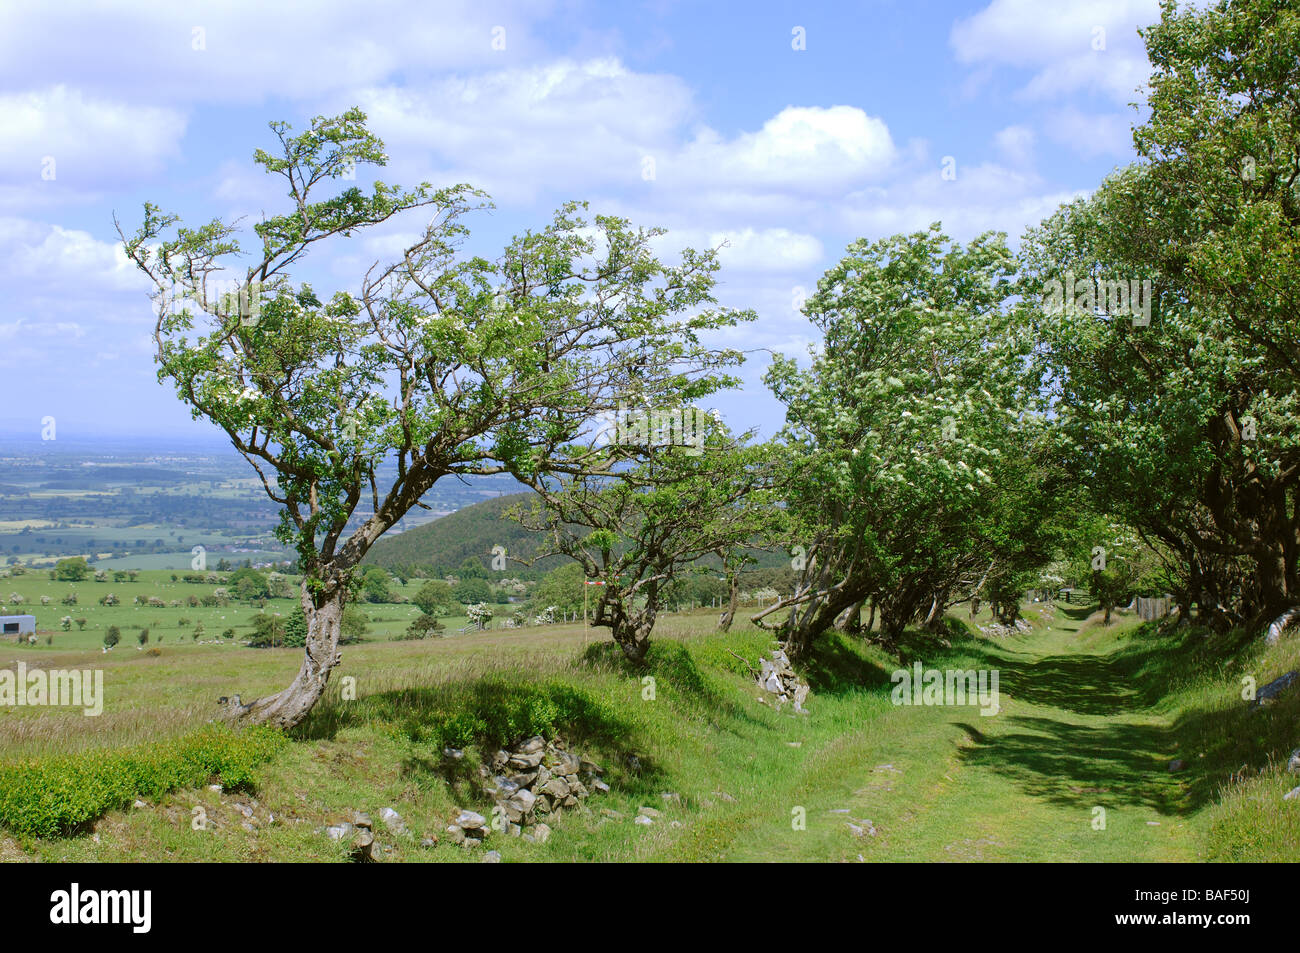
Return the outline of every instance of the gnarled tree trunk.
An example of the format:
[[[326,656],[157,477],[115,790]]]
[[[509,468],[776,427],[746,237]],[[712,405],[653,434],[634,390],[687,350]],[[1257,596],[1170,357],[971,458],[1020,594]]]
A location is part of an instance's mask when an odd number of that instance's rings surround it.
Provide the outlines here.
[[[227,717],[243,724],[266,724],[288,730],[301,722],[324,693],[331,672],[342,659],[338,648],[347,583],[335,580],[314,593],[304,581],[302,589],[302,604],[307,624],[304,659],[297,675],[289,686],[277,693],[243,704],[236,694],[227,707]]]
[[[721,632],[728,632],[734,620],[738,606],[739,584],[738,576],[733,573],[728,576],[729,586],[729,601],[728,608],[721,614],[716,631]]]

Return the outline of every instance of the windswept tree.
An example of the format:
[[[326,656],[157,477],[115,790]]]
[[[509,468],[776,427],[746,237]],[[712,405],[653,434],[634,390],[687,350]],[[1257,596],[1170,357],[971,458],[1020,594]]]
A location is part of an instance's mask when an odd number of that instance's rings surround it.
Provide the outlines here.
[[[772,526],[770,446],[734,439],[720,423],[711,420],[698,446],[670,445],[653,448],[645,459],[632,463],[628,453],[641,449],[613,443],[599,451],[602,463],[577,476],[548,479],[540,475],[532,483],[537,495],[532,504],[515,507],[509,514],[528,528],[548,536],[536,558],[562,553],[579,563],[588,579],[601,582],[594,595],[593,625],[610,628],[612,637],[630,661],[640,661],[648,650],[650,636],[670,584],[704,568],[698,563],[707,556],[759,541]]]
[[[1074,309],[1045,308],[1041,319],[1045,378],[1054,388],[1062,449],[1101,512],[1112,513],[1135,529],[1167,568],[1184,620],[1195,603],[1201,620],[1220,629],[1238,625],[1281,631],[1300,606],[1300,158],[1300,56],[1300,9],[1282,0],[1235,0],[1190,8],[1165,1],[1160,22],[1143,31],[1151,66],[1149,118],[1133,132],[1140,162],[1109,177],[1093,195],[1064,208],[1027,237],[1027,272],[1041,281],[1070,275],[1086,282],[1149,279],[1148,312],[1135,324],[1109,293]]]
[[[806,656],[818,635],[869,599],[879,616],[882,641],[893,646],[913,619],[935,625],[946,608],[975,594],[999,564],[1030,548],[1051,551],[1037,542],[1047,479],[1033,468],[1052,469],[1042,458],[1024,365],[1027,342],[1011,325],[1007,301],[1016,263],[1001,235],[983,235],[967,246],[949,242],[936,224],[925,232],[851,244],[845,257],[823,277],[804,310],[826,339],[807,370],[785,357],[773,362],[767,382],[787,408],[781,486],[803,570],[795,591],[753,617],[761,625],[771,616],[792,657]],[[1028,535],[1012,535],[1002,523],[1012,515]]]
[[[718,387],[718,371],[736,358],[701,345],[699,333],[735,322],[735,313],[712,308],[717,255],[687,249],[678,264],[661,263],[650,247],[662,230],[635,228],[621,218],[598,216],[589,222],[579,204],[566,204],[543,230],[518,235],[495,262],[463,253],[470,213],[487,207],[482,194],[466,186],[398,188],[376,180],[368,191],[348,183],[360,168],[385,164],[383,147],[355,108],[334,118],[318,117],[298,136],[284,122],[270,124],[279,145],[275,155],[258,149],[254,161],[287,187],[288,207],[252,226],[258,245],[246,261],[240,222],[217,220],[191,227],[148,203],[139,230],[123,237],[125,252],[157,287],[156,355],[160,379],[172,382],[195,416],[215,422],[257,472],[268,495],[282,508],[278,536],[297,550],[307,631],[301,671],[284,691],[231,707],[233,718],[288,727],[300,722],[319,698],[339,658],[340,625],[351,578],[368,549],[441,479],[510,472],[528,480],[549,472],[580,472],[585,463],[567,450],[592,419],[613,410],[633,385],[660,404],[686,404]],[[418,213],[427,225],[393,261],[373,265],[353,286],[322,296],[293,273],[326,240],[354,237],[406,213]]]

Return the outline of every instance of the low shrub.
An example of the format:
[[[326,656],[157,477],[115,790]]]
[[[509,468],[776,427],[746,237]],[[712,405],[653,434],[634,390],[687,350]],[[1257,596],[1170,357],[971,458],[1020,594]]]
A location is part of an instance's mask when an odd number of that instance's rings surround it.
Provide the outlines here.
[[[0,824],[17,834],[44,837],[69,834],[108,811],[128,806],[135,798],[156,798],[174,789],[201,785],[216,777],[230,790],[252,786],[255,767],[273,756],[287,742],[283,734],[268,728],[233,729],[223,725],[209,725],[194,733],[176,739],[118,751],[93,751],[67,756],[24,761],[0,765]]]

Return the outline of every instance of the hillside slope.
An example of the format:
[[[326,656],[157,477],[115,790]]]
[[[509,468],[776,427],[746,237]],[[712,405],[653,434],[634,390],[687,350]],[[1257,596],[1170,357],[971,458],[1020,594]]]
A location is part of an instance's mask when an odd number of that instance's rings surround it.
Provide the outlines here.
[[[541,537],[502,516],[508,508],[529,498],[528,493],[515,493],[481,501],[403,533],[383,537],[372,548],[364,561],[390,569],[409,566],[437,566],[451,571],[469,557],[478,557],[487,569],[490,565],[494,546],[504,546],[509,556],[530,559],[536,553]],[[553,569],[564,561],[559,556],[541,560],[534,568]]]

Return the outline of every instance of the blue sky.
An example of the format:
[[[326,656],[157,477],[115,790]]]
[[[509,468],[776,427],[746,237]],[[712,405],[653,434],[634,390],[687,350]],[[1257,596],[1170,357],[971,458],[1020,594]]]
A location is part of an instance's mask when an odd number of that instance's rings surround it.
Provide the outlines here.
[[[713,402],[734,426],[772,432],[780,425],[779,409],[761,387],[766,348],[802,355],[817,337],[794,303],[853,239],[919,229],[936,220],[957,240],[994,228],[1016,237],[1064,201],[1093,189],[1108,171],[1133,159],[1130,132],[1148,65],[1136,30],[1158,18],[1157,0],[862,0],[856,3],[512,2],[321,2],[310,4],[139,2],[116,5],[70,0],[0,7],[0,376],[4,382],[0,430],[34,434],[53,415],[61,438],[120,432],[164,438],[205,433],[154,373],[150,338],[153,316],[145,282],[123,260],[112,224],[114,212],[132,230],[146,198],[194,222],[283,209],[277,182],[251,164],[252,151],[273,142],[265,123],[281,118],[300,128],[313,116],[362,105],[393,160],[379,177],[400,184],[468,182],[491,193],[498,209],[475,224],[474,251],[492,256],[512,234],[543,223],[568,198],[670,230],[663,252],[724,241],[721,303],[756,309],[760,321],[724,340],[753,350],[744,391]],[[370,262],[389,256],[420,223],[398,220],[363,242],[335,243],[308,273],[318,292],[353,287]]]

